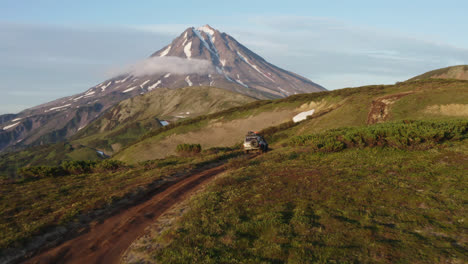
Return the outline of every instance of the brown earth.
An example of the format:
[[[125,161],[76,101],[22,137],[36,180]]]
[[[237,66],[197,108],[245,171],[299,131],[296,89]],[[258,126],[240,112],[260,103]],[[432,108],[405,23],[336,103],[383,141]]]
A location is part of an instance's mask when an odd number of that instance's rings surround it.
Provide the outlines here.
[[[407,95],[414,93],[413,91],[409,91],[411,92],[406,92],[402,93],[394,94],[378,98],[372,101],[370,110],[368,116],[367,120],[367,124],[371,124],[380,123],[386,121],[389,117],[390,110],[390,106],[396,102],[398,100]]]
[[[24,262],[27,263],[119,263],[121,256],[134,240],[143,235],[146,227],[153,223],[166,211],[174,205],[184,200],[210,178],[225,171],[225,166],[221,165],[216,167],[200,172],[191,175],[176,182],[169,182],[161,186],[158,191],[154,196],[140,204],[136,205],[110,217],[102,222],[91,226],[88,232],[65,242],[58,246],[41,253]]]

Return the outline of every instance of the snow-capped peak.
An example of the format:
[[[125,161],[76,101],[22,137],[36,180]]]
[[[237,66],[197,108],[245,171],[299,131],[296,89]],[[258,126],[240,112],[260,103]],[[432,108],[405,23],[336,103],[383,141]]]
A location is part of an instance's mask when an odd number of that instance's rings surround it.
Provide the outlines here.
[[[201,26],[203,27],[198,27],[197,30],[200,31],[204,32],[212,36],[214,35],[215,31],[214,29],[207,24],[208,25]]]

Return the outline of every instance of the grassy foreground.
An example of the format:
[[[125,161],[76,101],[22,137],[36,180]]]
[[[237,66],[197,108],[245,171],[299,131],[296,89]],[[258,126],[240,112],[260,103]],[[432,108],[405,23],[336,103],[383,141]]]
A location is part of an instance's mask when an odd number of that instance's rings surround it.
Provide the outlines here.
[[[82,222],[86,223],[108,210],[115,209],[115,207],[128,205],[132,200],[148,192],[157,181],[162,180],[189,172],[194,169],[240,155],[242,151],[220,150],[207,150],[202,155],[182,157],[170,157],[163,160],[156,160],[144,162],[133,166],[126,166],[119,162],[106,161],[102,162],[66,162],[59,166],[51,167],[42,166],[25,168],[20,171],[22,178],[14,179],[0,179],[0,257],[3,250],[10,247],[21,248],[34,236],[40,236],[52,228]]]
[[[305,141],[298,146],[295,140],[288,146],[271,152],[251,161],[238,158],[231,161],[232,168],[240,168],[219,179],[204,192],[191,201],[191,210],[184,215],[176,226],[158,237],[154,237],[151,243],[165,246],[142,245],[140,251],[147,251],[148,260],[160,263],[462,263],[468,261],[467,248],[467,214],[468,162],[467,121],[459,121],[465,129],[453,130],[456,136],[448,140],[438,141],[429,137],[415,145],[375,146],[356,145],[335,151],[316,151],[316,141]],[[433,127],[444,135],[451,131],[446,125],[438,123]],[[390,126],[386,124],[368,127],[359,131],[374,131]],[[404,126],[394,130],[402,132]],[[340,131],[352,133],[353,129]],[[407,131],[412,131],[409,123]],[[154,248],[149,253],[146,248]],[[328,138],[334,138],[332,132]],[[428,131],[418,130],[423,134]],[[400,137],[408,137],[403,133]]]

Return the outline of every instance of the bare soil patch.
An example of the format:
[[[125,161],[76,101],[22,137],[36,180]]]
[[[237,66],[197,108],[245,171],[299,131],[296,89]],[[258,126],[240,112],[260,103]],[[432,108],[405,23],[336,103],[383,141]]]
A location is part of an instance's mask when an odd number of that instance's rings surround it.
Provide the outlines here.
[[[385,121],[388,120],[391,106],[393,104],[398,100],[407,95],[414,93],[413,91],[409,91],[411,92],[406,92],[402,93],[394,94],[378,98],[372,101],[370,110],[368,116],[367,120],[367,124],[371,124],[380,123]]]

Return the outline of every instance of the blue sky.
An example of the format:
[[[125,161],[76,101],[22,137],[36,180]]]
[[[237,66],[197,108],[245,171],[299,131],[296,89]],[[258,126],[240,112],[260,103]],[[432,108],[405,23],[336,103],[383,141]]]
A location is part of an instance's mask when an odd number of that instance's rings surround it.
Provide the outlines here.
[[[167,44],[187,27],[208,24],[235,37],[239,41],[277,66],[296,72],[330,89],[382,83],[388,84],[404,80],[428,70],[458,64],[468,64],[468,37],[466,33],[468,1],[250,1],[85,1],[17,1],[2,0],[0,12],[0,91],[0,113],[15,112],[61,97],[81,92],[107,78],[110,69],[140,60]]]

